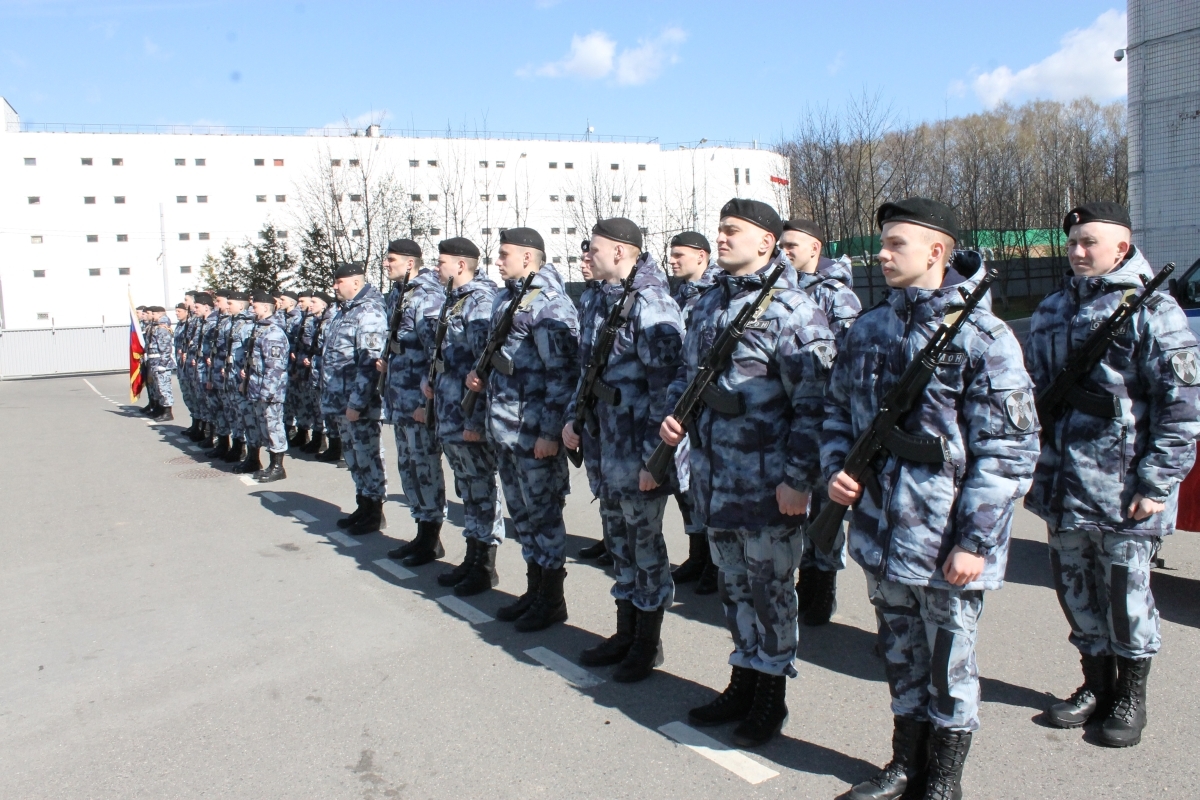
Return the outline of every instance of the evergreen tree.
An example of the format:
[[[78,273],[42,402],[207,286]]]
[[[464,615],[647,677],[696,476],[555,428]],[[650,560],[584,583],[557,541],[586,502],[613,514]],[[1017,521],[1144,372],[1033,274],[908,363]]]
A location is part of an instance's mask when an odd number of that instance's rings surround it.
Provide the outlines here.
[[[328,291],[333,283],[336,266],[336,255],[332,244],[323,229],[314,223],[305,234],[301,246],[301,254],[294,281],[298,288]]]
[[[205,289],[211,292],[220,289],[238,289],[245,285],[249,273],[238,252],[238,248],[227,240],[221,248],[219,257],[210,252],[206,254],[205,258],[201,265],[201,274]]]
[[[246,246],[247,252],[245,260],[246,272],[245,288],[249,290],[264,290],[275,293],[294,281],[297,263],[296,257],[288,250],[286,242],[279,236],[279,231],[269,221],[260,231],[257,243],[247,242]]]

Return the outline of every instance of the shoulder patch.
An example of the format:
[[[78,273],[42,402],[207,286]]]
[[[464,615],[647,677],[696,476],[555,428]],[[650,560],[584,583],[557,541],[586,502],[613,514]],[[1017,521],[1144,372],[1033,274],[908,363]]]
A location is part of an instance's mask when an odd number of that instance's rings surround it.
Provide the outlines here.
[[[1172,370],[1180,381],[1187,386],[1195,385],[1200,378],[1200,367],[1194,354],[1190,349],[1178,351],[1171,355],[1169,359]]]
[[[1028,391],[1019,390],[1011,393],[1005,400],[1005,410],[1010,422],[1020,431],[1027,431],[1032,427],[1034,419],[1034,405],[1032,397]]]
[[[813,352],[815,356],[822,365],[824,369],[831,370],[834,364],[835,358],[834,349],[832,345],[823,342],[814,345]]]
[[[967,357],[964,352],[943,352],[938,358],[937,365],[959,366],[966,363]]]
[[[277,345],[271,347],[270,352],[270,358],[280,358],[282,355],[282,348]]]

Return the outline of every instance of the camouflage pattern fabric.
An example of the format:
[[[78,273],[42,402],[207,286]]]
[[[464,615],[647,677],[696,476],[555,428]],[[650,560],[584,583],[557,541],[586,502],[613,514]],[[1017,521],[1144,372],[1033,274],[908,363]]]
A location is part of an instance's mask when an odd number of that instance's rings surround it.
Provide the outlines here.
[[[605,513],[607,540],[614,563],[616,577],[611,593],[615,599],[631,601],[638,609],[652,611],[664,606],[669,608],[673,599],[674,589],[670,563],[662,530],[663,517],[667,500],[665,495],[628,499],[610,500],[616,507],[617,513]]]
[[[381,399],[377,390],[379,373],[375,366],[386,344],[387,326],[382,296],[372,285],[366,284],[352,300],[339,304],[338,309],[326,325],[321,353],[322,413],[343,415],[348,408],[356,410],[365,417],[378,421],[382,415]]]
[[[417,425],[412,414],[426,403],[421,389],[422,382],[427,377],[433,350],[438,319],[445,295],[436,270],[422,267],[408,282],[402,316],[394,338],[387,345],[385,356],[388,360],[386,419],[393,424]],[[385,300],[386,318],[389,323],[399,300],[399,283],[394,283]],[[440,462],[440,443],[430,452],[436,452]]]
[[[253,417],[253,409],[241,392],[244,371],[247,367],[246,346],[255,326],[256,321],[252,312],[248,307],[234,316],[229,336],[229,356],[227,362],[226,379],[222,388],[226,405],[234,410],[231,421],[231,434],[234,438],[251,439],[257,440],[257,435],[249,435],[247,425],[247,417]],[[249,427],[256,430],[256,424]]]
[[[536,459],[520,455],[516,450],[502,446],[496,446],[497,467],[503,486],[505,502],[526,562],[535,562],[544,569],[556,570],[564,566],[566,535],[563,513],[566,495],[569,491],[569,474],[566,456],[561,450],[555,457]]]
[[[336,428],[343,445],[343,454],[353,480],[356,492],[370,499],[382,501],[386,499],[386,474],[381,444],[381,422],[377,419],[362,419],[352,422],[343,415],[336,416]]]
[[[281,453],[286,451],[288,447],[284,417],[284,404],[278,401],[256,400],[253,404],[257,433],[256,441],[262,446],[266,446],[270,453]]]
[[[851,262],[848,256],[844,255],[835,260],[825,257],[819,257],[816,273],[798,273],[798,287],[811,297],[825,314],[839,347],[844,336],[862,311],[861,302],[853,290],[853,274]]]
[[[278,403],[284,403],[288,384],[287,377],[289,358],[289,344],[284,330],[278,325],[275,316],[262,320],[257,320],[252,352],[246,355],[247,385],[247,396],[251,401]]]
[[[452,309],[448,314],[447,327],[442,346],[442,371],[437,375],[433,389],[435,393],[435,412],[438,434],[444,445],[454,442],[461,442],[464,428],[483,435],[486,431],[486,403],[478,401],[471,419],[463,419],[461,404],[465,391],[465,380],[487,343],[494,298],[498,287],[484,272],[480,272],[470,282],[452,291],[449,300]]]
[[[441,444],[435,433],[422,424],[418,424],[410,419],[409,424],[397,423],[393,425],[397,452],[396,459],[402,487],[406,497],[411,515],[415,521],[440,523],[444,520],[446,502],[442,460]]]
[[[496,457],[490,445],[484,442],[476,443],[443,440],[442,446],[453,473],[455,490],[464,507],[464,537],[477,540],[487,545],[498,545],[504,540],[505,531],[498,493]]]

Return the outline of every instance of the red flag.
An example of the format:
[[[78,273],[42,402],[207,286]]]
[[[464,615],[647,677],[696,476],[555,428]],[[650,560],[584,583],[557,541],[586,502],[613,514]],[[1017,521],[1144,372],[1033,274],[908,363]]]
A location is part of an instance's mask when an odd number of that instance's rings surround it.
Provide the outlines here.
[[[137,322],[131,299],[130,318],[131,322],[130,333],[129,375],[130,383],[130,403],[136,403],[142,391],[144,383],[141,367],[144,350],[141,333]]]

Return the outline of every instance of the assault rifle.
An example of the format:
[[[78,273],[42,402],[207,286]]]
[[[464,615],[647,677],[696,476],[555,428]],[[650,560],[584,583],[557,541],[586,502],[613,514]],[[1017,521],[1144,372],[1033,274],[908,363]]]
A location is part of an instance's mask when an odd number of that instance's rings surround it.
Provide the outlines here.
[[[640,260],[622,282],[623,290],[621,296],[609,311],[593,344],[583,380],[575,400],[575,417],[572,423],[575,434],[581,436],[586,425],[588,433],[594,437],[598,435],[599,428],[594,409],[598,398],[612,406],[619,406],[621,402],[620,390],[605,383],[601,378],[609,362],[618,331],[626,323],[636,297],[632,285],[638,270]],[[577,467],[583,464],[582,442],[577,450],[566,449],[566,454],[573,465]]]
[[[1083,389],[1079,385],[1091,372],[1120,332],[1174,270],[1174,262],[1167,264],[1148,282],[1140,295],[1134,295],[1130,289],[1109,318],[1090,334],[1035,402],[1044,437],[1064,411],[1067,405],[1096,416],[1114,418],[1120,415],[1118,399],[1111,394],[1091,392]]]
[[[847,455],[841,470],[861,485],[870,473],[872,463],[881,452],[906,444],[916,448],[931,446],[945,448],[945,441],[926,442],[927,437],[919,437],[897,430],[899,422],[917,403],[934,373],[939,360],[949,347],[962,327],[998,277],[998,270],[990,267],[972,294],[968,296],[962,309],[949,314],[925,346],[909,364],[897,382],[881,401],[878,412],[870,424],[859,436]],[[807,535],[825,554],[830,552],[848,507],[828,500],[807,528]]]
[[[448,325],[451,297],[453,289],[452,283],[447,285],[443,305],[440,312],[435,335],[433,356],[431,360],[426,381],[432,395],[438,376],[444,369],[442,358],[442,348]],[[432,431],[435,427],[435,405],[433,397],[427,397],[425,401],[425,426]]]
[[[773,287],[788,266],[786,259],[780,258],[774,270],[768,274],[756,299],[742,307],[735,318],[719,335],[699,366],[698,370],[677,403],[672,414],[686,431],[693,425],[704,405],[723,413],[739,416],[745,412],[744,397],[720,389],[716,384],[718,378],[727,367],[734,351],[745,334],[746,326],[762,313],[769,305],[773,296]],[[660,442],[646,464],[647,471],[658,485],[664,483],[678,446]]]
[[[251,334],[248,338],[244,347],[244,355],[243,359],[244,373],[239,390],[242,395],[247,394],[251,373],[252,375],[254,360],[254,351],[256,340],[259,330],[258,318],[256,318]]]
[[[377,392],[381,398],[385,396],[387,380],[389,370],[390,358],[393,352],[398,352],[396,338],[402,319],[408,283],[408,273],[398,283],[398,294],[396,304],[389,322],[389,332],[386,346],[381,354],[383,368],[380,373],[376,388]]]
[[[493,330],[489,339],[474,368],[477,377],[482,381],[486,381],[497,361],[501,360],[501,349],[507,339],[517,309],[530,287],[536,272],[530,272],[518,288],[504,313]],[[479,393],[468,389],[461,403],[461,407],[465,416],[469,417],[473,414]],[[511,362],[507,365],[510,371],[505,374],[511,374]]]

